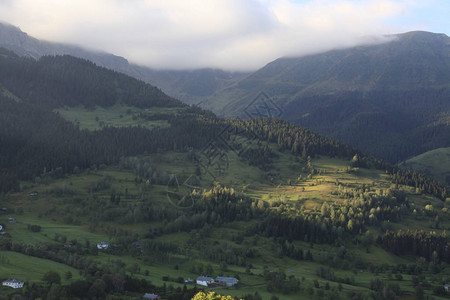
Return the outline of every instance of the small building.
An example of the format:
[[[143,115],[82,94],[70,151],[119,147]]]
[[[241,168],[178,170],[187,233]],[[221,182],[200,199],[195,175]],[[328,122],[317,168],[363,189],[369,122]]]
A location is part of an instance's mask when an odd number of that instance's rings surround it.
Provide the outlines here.
[[[75,245],[71,242],[66,242],[62,245],[66,248],[71,248]]]
[[[38,192],[37,191],[33,191],[29,193],[29,196],[35,197],[38,196]]]
[[[3,230],[3,225],[0,224],[0,231]]]
[[[210,277],[203,276],[199,276],[196,281],[196,283],[203,286],[207,286],[214,283],[214,279]]]
[[[17,222],[15,218],[10,217],[9,219],[8,217],[8,222],[11,223],[16,223]]]
[[[191,284],[195,282],[191,279],[189,278],[183,282],[186,283]]]
[[[6,237],[10,238],[11,236],[9,233],[5,232],[0,232],[0,237]]]
[[[239,280],[233,277],[216,277],[215,282],[220,285],[228,287],[231,287],[237,284]]]
[[[445,283],[444,288],[446,292],[450,292],[450,284],[446,284]]]
[[[154,299],[159,300],[161,299],[160,296],[156,295],[157,294],[145,293],[143,297],[143,299]]]
[[[7,208],[3,207],[4,208],[0,208],[0,213],[6,213],[7,212]]]
[[[97,248],[101,250],[104,250],[109,248],[109,243],[105,242],[101,242],[97,244]]]
[[[4,286],[8,286],[14,288],[22,288],[24,286],[24,282],[16,279],[9,279],[11,280],[7,280],[3,281],[2,285]]]

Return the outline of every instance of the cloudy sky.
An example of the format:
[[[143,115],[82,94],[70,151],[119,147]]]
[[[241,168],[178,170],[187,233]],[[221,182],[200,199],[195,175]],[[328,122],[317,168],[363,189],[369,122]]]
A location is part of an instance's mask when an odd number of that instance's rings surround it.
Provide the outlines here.
[[[281,56],[297,56],[361,44],[384,41],[383,35],[414,30],[425,30],[450,34],[450,22],[447,15],[450,10],[450,1],[446,0],[236,0],[0,0],[0,20],[18,26],[30,35],[45,40],[81,45],[88,48],[101,50],[125,57],[130,61],[155,68],[172,69],[185,69],[211,67],[232,70],[254,70]]]

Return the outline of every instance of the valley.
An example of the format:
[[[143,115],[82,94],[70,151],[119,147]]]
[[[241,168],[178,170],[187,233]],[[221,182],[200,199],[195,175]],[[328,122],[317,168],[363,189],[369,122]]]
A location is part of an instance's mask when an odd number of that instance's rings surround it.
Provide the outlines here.
[[[290,299],[307,298],[358,299],[363,295],[376,294],[375,280],[388,280],[401,299],[410,299],[416,292],[415,277],[420,277],[426,295],[441,299],[435,292],[448,275],[444,261],[422,261],[418,272],[416,259],[407,255],[396,255],[379,244],[376,238],[390,231],[424,230],[427,234],[441,235],[449,227],[448,203],[408,186],[396,184],[388,173],[374,168],[356,167],[353,158],[332,158],[322,155],[305,159],[262,139],[259,143],[233,134],[228,140],[249,143],[248,149],[265,149],[271,153],[270,166],[250,163],[249,157],[231,150],[223,150],[227,163],[220,173],[198,170],[198,163],[189,152],[165,152],[121,158],[118,164],[98,166],[59,178],[43,174],[32,181],[22,181],[18,192],[3,194],[1,202],[9,210],[1,218],[14,217],[18,223],[4,223],[12,238],[2,238],[2,265],[0,278],[13,274],[29,284],[42,284],[42,276],[46,271],[57,270],[63,279],[61,284],[70,286],[95,275],[63,258],[67,255],[85,257],[98,268],[111,268],[121,274],[127,288],[130,280],[145,280],[155,287],[150,291],[178,299],[177,291],[184,286],[191,290],[195,285],[183,283],[185,279],[194,279],[203,274],[213,276],[223,275],[239,278],[239,287],[215,290],[219,293],[233,296]],[[329,227],[333,214],[338,226],[323,237],[319,228],[312,230],[310,236],[271,233],[260,226],[273,218],[302,216]],[[120,120],[117,116],[131,108],[115,106],[105,109],[84,110],[77,107],[58,110],[59,114],[74,122],[71,116],[76,114],[79,127],[94,130],[92,116],[97,114],[100,120]],[[196,178],[195,189],[183,189],[173,184],[174,175],[180,184],[192,176]],[[38,247],[48,252],[52,260],[62,261],[60,266],[49,263],[37,251]],[[270,274],[286,277],[286,286],[278,287],[270,284],[278,280]],[[380,202],[374,210],[364,206],[364,202],[378,197]],[[96,244],[106,241],[115,248],[98,250]],[[130,299],[139,295],[140,287],[126,293]],[[188,196],[191,202],[178,202],[177,193]],[[229,202],[226,209],[215,203],[213,199]],[[31,231],[29,225],[41,226],[38,232]],[[125,126],[111,121],[107,126]],[[2,295],[9,295],[9,290],[2,289]],[[66,242],[71,242],[71,247],[63,247]],[[134,108],[133,114],[143,113]],[[26,263],[27,273],[22,272]],[[230,209],[237,214],[227,213]]]
[[[401,78],[390,89],[382,85],[390,73],[368,78],[350,72],[360,49],[342,50],[314,56],[312,63],[305,58],[279,59],[254,74],[229,74],[218,71],[166,72],[168,86],[177,85],[187,102],[214,94],[226,114],[246,113],[246,118],[223,118],[203,108],[217,109],[216,103],[205,101],[201,106],[189,105],[169,96],[157,87],[82,59],[67,55],[30,57],[30,53],[21,56],[2,48],[0,52],[0,243],[0,280],[15,278],[24,282],[24,288],[0,287],[0,299],[141,299],[145,293],[157,294],[164,300],[192,299],[198,292],[215,292],[244,300],[307,299],[397,300],[448,299],[450,251],[448,232],[450,225],[450,187],[445,183],[447,166],[442,159],[447,153],[448,135],[445,111],[448,107],[446,75],[419,88],[409,81],[401,89]],[[403,36],[399,43],[407,49],[424,38],[441,45],[447,37],[412,32]],[[316,69],[317,89],[328,93],[318,95],[300,79],[312,80],[308,70],[316,66],[325,67],[336,58],[345,63],[327,71]],[[216,284],[206,286],[195,282],[199,276],[229,277],[239,282],[231,287]],[[375,57],[382,57],[392,44],[363,48]],[[431,149],[437,149],[399,164],[393,163]],[[372,90],[360,88],[366,81],[379,88]],[[287,81],[290,77],[302,86],[302,92]],[[329,79],[342,73],[347,74],[339,82]],[[413,69],[422,70],[424,64],[418,61]],[[413,81],[423,82],[419,71]],[[297,63],[305,73],[295,71]],[[272,118],[282,116],[289,121]]]

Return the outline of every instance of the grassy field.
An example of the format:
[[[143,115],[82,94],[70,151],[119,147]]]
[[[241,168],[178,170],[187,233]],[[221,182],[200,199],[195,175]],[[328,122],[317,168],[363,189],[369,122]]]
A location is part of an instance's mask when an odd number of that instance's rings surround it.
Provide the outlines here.
[[[401,165],[418,171],[432,176],[438,180],[445,183],[445,182],[449,183],[450,177],[450,148],[441,148],[426,152],[417,156],[407,160],[403,163]]]
[[[42,180],[37,183],[24,182],[22,192],[5,195],[1,200],[3,206],[14,209],[0,216],[13,240],[25,244],[49,244],[62,245],[61,235],[68,241],[75,240],[79,243],[95,244],[101,241],[113,241],[111,230],[120,228],[141,238],[148,232],[149,226],[164,226],[163,224],[142,222],[121,224],[101,220],[92,225],[93,220],[88,218],[79,203],[107,203],[112,192],[122,194],[121,206],[132,208],[144,202],[170,207],[167,198],[167,184],[136,183],[134,171],[121,169],[117,166],[83,173],[56,180]],[[229,265],[225,271],[218,263],[205,259],[199,247],[193,248],[189,243],[198,232],[182,232],[160,235],[152,240],[179,245],[183,252],[169,255],[164,259],[144,259],[140,256],[118,255],[102,251],[89,257],[99,262],[107,264],[114,260],[120,260],[125,263],[128,273],[147,280],[157,285],[170,284],[176,287],[183,287],[182,283],[175,282],[178,277],[195,279],[200,273],[191,271],[193,266],[211,266],[214,275],[239,276],[241,285],[237,288],[217,289],[219,293],[236,296],[258,292],[265,300],[275,294],[281,299],[319,299],[319,295],[308,295],[305,287],[312,286],[315,279],[321,287],[313,290],[317,293],[327,282],[333,288],[338,284],[318,277],[317,272],[323,258],[337,249],[336,245],[313,245],[299,241],[295,242],[296,246],[311,252],[315,258],[314,262],[295,260],[275,255],[273,248],[273,240],[262,236],[247,237],[238,243],[230,237],[237,236],[248,228],[253,222],[234,222],[210,230],[210,235],[199,241],[205,245],[215,245],[226,244],[232,247],[245,249],[251,247],[257,248],[258,256],[248,261],[253,265],[249,273],[244,267]],[[336,204],[345,201],[335,195],[339,184],[349,189],[365,185],[376,191],[385,191],[393,187],[387,175],[383,171],[363,169],[350,169],[348,161],[323,157],[314,158],[311,162],[317,174],[310,176],[304,171],[305,161],[274,149],[278,156],[269,172],[250,166],[233,152],[227,152],[228,166],[218,178],[201,177],[201,188],[207,189],[217,181],[249,196],[270,203],[277,201],[298,204],[307,211],[317,211],[324,201]],[[55,268],[62,274],[69,270],[77,277],[78,271],[67,266],[12,252],[1,253],[5,258],[0,273],[1,277],[15,276],[22,280],[39,281],[45,271]],[[182,153],[164,153],[145,157],[153,169],[186,178],[195,173],[195,165]],[[302,291],[298,294],[288,295],[268,292],[262,274],[265,266],[274,271],[282,269],[287,276],[294,275],[301,280]],[[369,250],[349,242],[345,247],[352,257],[358,257],[363,261],[374,265],[408,263],[414,263],[410,259],[393,255],[376,246],[371,246]],[[366,270],[356,274],[350,270],[330,267],[338,276],[355,278],[355,285],[342,285],[344,292],[355,290],[368,290],[371,278],[384,278],[385,274],[376,275]],[[397,229],[409,229],[413,228],[435,230],[450,228],[449,218],[442,220],[440,229],[432,228],[433,218],[421,214],[420,218],[409,217],[401,222],[391,225]],[[411,202],[419,209],[430,203],[436,209],[447,208],[447,204],[431,196],[416,194],[414,189],[400,186],[407,193]],[[413,292],[408,275],[404,273],[404,280],[398,283],[407,294]],[[41,225],[41,232],[31,232],[27,225]],[[98,183],[107,180],[108,185],[105,189],[97,190]],[[18,223],[6,223],[7,217],[15,217]],[[138,265],[138,270],[130,271],[133,265]],[[374,233],[379,232],[380,228],[371,228]],[[28,273],[26,265],[32,266]],[[69,223],[67,215],[72,217]],[[413,299],[406,296],[401,299]],[[169,280],[162,280],[167,275]]]
[[[45,284],[42,280],[45,273],[49,271],[55,271],[59,273],[61,277],[61,284],[65,285],[82,278],[81,277],[78,270],[63,264],[58,263],[50,260],[33,257],[14,252],[6,251],[0,251],[0,280],[11,279],[15,278],[24,281],[26,285],[37,283]],[[0,286],[0,296],[6,296],[18,291],[8,287]],[[66,275],[69,271],[72,275],[71,279],[66,279]]]
[[[151,129],[155,127],[165,127],[170,126],[166,120],[159,120],[149,121],[139,117],[140,114],[150,115],[161,114],[176,114],[181,108],[153,108],[149,110],[140,109],[135,107],[130,107],[122,105],[116,105],[107,108],[97,107],[94,109],[88,109],[81,106],[75,107],[68,107],[54,110],[67,120],[79,125],[81,129],[98,130],[105,126],[120,127],[140,126]]]
[[[49,260],[32,257],[15,252],[7,251],[0,251],[0,278],[19,278],[24,281],[29,282],[41,282],[43,275],[48,271],[57,271],[60,275],[64,285],[80,278],[77,270],[68,266]],[[73,276],[70,280],[66,280],[64,273],[71,272]]]

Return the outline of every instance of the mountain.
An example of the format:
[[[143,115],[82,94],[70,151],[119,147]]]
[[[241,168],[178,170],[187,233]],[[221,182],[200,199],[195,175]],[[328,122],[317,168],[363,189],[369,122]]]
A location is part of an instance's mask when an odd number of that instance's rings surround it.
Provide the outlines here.
[[[37,39],[29,36],[17,27],[0,22],[0,46],[14,52],[15,53],[20,56],[27,56],[36,59],[46,55],[69,55],[89,60],[101,66],[121,72],[136,77],[139,75],[128,62],[127,60],[121,57],[103,52],[93,51],[86,50],[80,47],[43,41]]]
[[[140,79],[153,84],[159,87],[170,96],[181,100],[186,103],[200,105],[209,98],[216,96],[216,92],[234,84],[246,77],[249,73],[235,72],[229,72],[218,69],[201,69],[180,71],[172,70],[154,70],[143,67],[136,67],[141,74]]]
[[[136,79],[73,56],[46,56],[36,59],[17,55],[5,49],[0,49],[0,263],[0,278],[14,278],[24,282],[26,288],[18,290],[1,287],[1,299],[141,299],[144,293],[155,293],[168,300],[191,299],[200,289],[194,280],[199,276],[224,276],[237,278],[238,284],[224,290],[222,286],[209,286],[207,290],[223,292],[239,299],[410,299],[413,293],[440,299],[447,294],[443,287],[449,274],[450,252],[447,230],[450,226],[450,188],[423,175],[393,166],[369,156],[350,146],[283,120],[267,118],[223,119],[196,106],[189,106],[166,95],[157,88]]]
[[[54,110],[59,108],[81,106],[93,111],[98,107],[106,108],[125,106],[123,114],[116,119],[126,118],[127,111],[133,106],[143,114],[149,109],[158,110],[159,116],[153,116],[153,120],[168,119],[163,113],[167,111],[174,111],[190,109],[187,105],[166,95],[157,88],[126,75],[97,66],[91,62],[70,56],[45,56],[37,60],[19,56],[0,47],[0,139],[2,146],[0,152],[0,189],[16,185],[18,178],[29,178],[44,169],[53,170],[57,168],[67,172],[75,168],[85,168],[93,163],[105,163],[113,161],[129,151],[135,153],[144,147],[148,149],[156,146],[155,142],[159,139],[147,129],[140,127],[132,132],[128,127],[116,128],[105,126],[95,133],[80,131],[78,125],[66,121],[58,114]],[[197,140],[185,133],[190,142]],[[183,138],[179,138],[179,146],[183,146]],[[137,120],[140,116],[136,115],[132,118]],[[152,140],[152,146],[148,144],[148,140]],[[159,148],[165,143],[160,141]],[[102,115],[96,115],[97,121]]]
[[[0,22],[0,46],[16,53],[17,55],[31,57],[35,59],[48,55],[69,55],[85,59],[91,61],[100,66],[123,73],[151,84],[159,87],[167,94],[188,103],[200,103],[205,96],[214,96],[215,91],[232,84],[247,74],[238,72],[229,72],[213,69],[204,69],[180,71],[161,70],[157,70],[134,64],[130,64],[125,58],[104,52],[89,50],[76,46],[42,41],[29,36],[17,27]]]
[[[67,54],[90,60],[98,65],[115,70],[160,87],[165,93],[186,103],[197,104],[225,116],[252,117],[262,104],[269,105],[273,115],[291,121],[352,145],[366,152],[395,163],[433,149],[450,146],[449,114],[450,40],[446,35],[419,31],[390,36],[389,41],[382,44],[361,46],[297,58],[279,58],[254,73],[235,73],[212,69],[176,71],[172,70],[156,70],[128,63],[124,58],[105,53],[90,51],[78,47],[46,42],[35,39],[11,25],[0,24],[0,45],[22,56],[38,58],[44,55]]]
[[[449,119],[450,107],[450,39],[447,35],[424,32],[410,32],[392,36],[390,41],[382,44],[356,47],[297,58],[282,58],[274,61],[235,84],[218,92],[216,97],[210,97],[203,106],[220,114],[230,116],[243,115],[247,108],[254,103],[255,98],[262,91],[271,97],[270,102],[278,107],[278,116],[350,144],[375,155],[393,161],[398,161],[434,148],[450,146]]]
[[[164,94],[160,89],[128,76],[105,68],[99,67],[89,61],[66,55],[62,56],[44,56],[37,60],[18,56],[7,50],[0,48],[0,87],[21,99],[36,104],[52,107],[83,105],[87,107],[102,106],[111,106],[118,103],[142,107],[148,107],[159,106],[163,107],[182,106],[181,102]]]

